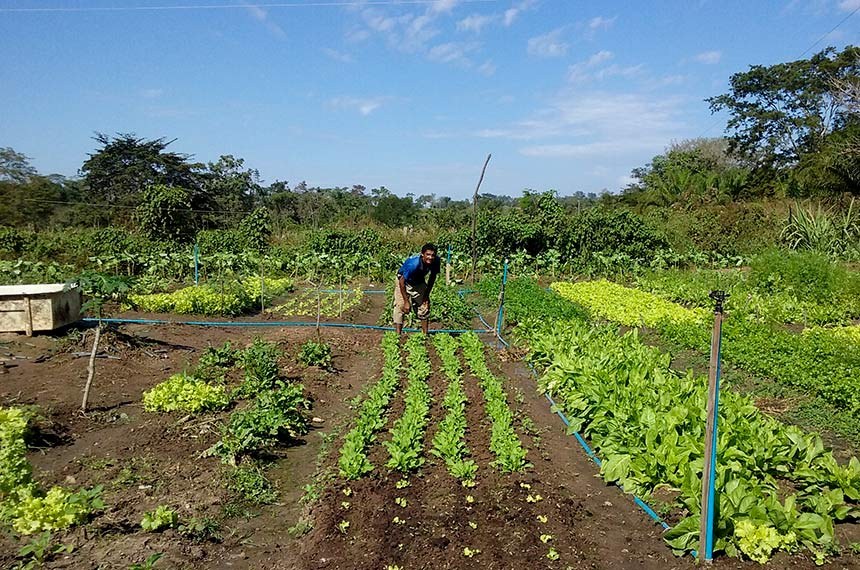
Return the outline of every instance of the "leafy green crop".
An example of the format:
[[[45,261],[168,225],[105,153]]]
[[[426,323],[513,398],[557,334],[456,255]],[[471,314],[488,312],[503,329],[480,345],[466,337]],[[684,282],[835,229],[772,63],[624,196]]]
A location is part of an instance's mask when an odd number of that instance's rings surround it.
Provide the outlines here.
[[[461,336],[460,341],[467,362],[472,372],[478,379],[483,392],[486,413],[492,420],[490,447],[496,458],[492,464],[503,472],[521,471],[531,465],[526,462],[527,449],[523,448],[520,440],[513,427],[513,415],[507,403],[507,397],[501,380],[492,373],[487,366],[484,355],[484,346],[477,334],[469,332]]]
[[[342,293],[320,292],[319,304],[317,297],[317,291],[313,289],[308,289],[289,298],[286,302],[271,309],[270,312],[287,315],[315,317],[319,308],[321,316],[330,318],[337,317],[357,306],[365,296],[360,289],[349,290]]]
[[[398,336],[392,332],[387,332],[383,335],[382,342],[384,360],[381,378],[369,389],[356,420],[355,426],[347,433],[340,451],[339,463],[340,475],[348,479],[356,479],[373,470],[373,466],[367,457],[366,448],[376,437],[376,433],[385,426],[386,420],[384,414],[397,387],[402,364]]]
[[[390,431],[391,439],[382,443],[389,452],[390,458],[386,465],[390,468],[405,472],[416,469],[425,463],[422,453],[423,438],[429,418],[429,412],[431,397],[430,389],[427,383],[431,368],[426,346],[427,337],[422,334],[414,334],[406,340],[407,358],[409,367],[407,373],[409,381],[406,387],[404,396],[405,406],[402,416],[396,421]]]
[[[690,514],[663,536],[676,553],[697,549],[700,506],[707,378],[672,371],[669,355],[640,342],[635,329],[620,337],[612,327],[596,327],[577,321],[552,321],[529,329],[524,335],[531,349],[530,359],[543,371],[538,387],[553,397],[570,421],[571,429],[589,436],[592,446],[604,459],[601,472],[606,481],[616,481],[624,490],[647,498],[657,486],[665,485],[680,492],[676,504]],[[715,549],[733,556],[745,555],[759,561],[767,558],[773,550],[803,547],[820,558],[835,550],[834,522],[860,517],[860,460],[852,459],[847,466],[840,466],[818,437],[805,434],[799,428],[784,425],[759,412],[750,399],[730,391],[721,392],[717,476],[719,504]]]
[[[309,340],[301,345],[297,358],[299,362],[307,366],[317,366],[323,368],[329,368],[332,362],[331,355],[331,346],[323,342],[317,342]]]
[[[449,384],[442,405],[447,411],[445,418],[441,421],[433,441],[432,453],[444,460],[449,471],[453,476],[464,481],[473,480],[477,471],[477,465],[473,460],[463,459],[469,452],[464,440],[467,424],[465,414],[465,407],[468,401],[463,388],[460,362],[456,353],[459,342],[447,334],[438,334],[433,337],[434,345],[443,365]]]
[[[163,412],[182,411],[195,413],[200,411],[222,409],[230,403],[230,397],[223,386],[215,386],[182,372],[174,375],[144,393],[143,398],[144,409],[149,412]]]
[[[836,407],[860,412],[860,353],[853,338],[829,334],[818,328],[801,335],[730,313],[723,326],[722,354],[725,360],[750,372],[773,378],[786,385],[799,386],[817,394]],[[596,316],[615,322],[631,326],[645,325],[654,328],[665,338],[677,344],[705,353],[709,351],[712,318],[705,309],[687,309],[651,294],[605,281],[575,283],[555,283],[551,286],[563,296],[583,306]]]
[[[83,490],[73,493],[57,486],[53,487],[45,494],[32,479],[32,468],[27,459],[25,438],[33,413],[17,408],[0,408],[0,520],[10,524],[15,532],[26,535],[44,531],[61,530],[85,521],[91,513],[104,507],[101,497],[102,488],[98,486],[90,490]]]
[[[259,278],[249,278],[242,281],[229,283],[222,286],[215,284],[197,285],[183,288],[171,293],[139,294],[131,294],[128,298],[130,305],[144,312],[187,314],[218,315],[234,316],[259,308],[262,285]],[[282,294],[292,287],[292,281],[288,278],[275,278],[265,280],[265,289],[264,300],[269,303],[273,298]]]
[[[155,510],[145,513],[140,524],[143,529],[148,532],[157,532],[169,528],[177,527],[179,523],[179,517],[176,511],[164,505],[159,505]]]

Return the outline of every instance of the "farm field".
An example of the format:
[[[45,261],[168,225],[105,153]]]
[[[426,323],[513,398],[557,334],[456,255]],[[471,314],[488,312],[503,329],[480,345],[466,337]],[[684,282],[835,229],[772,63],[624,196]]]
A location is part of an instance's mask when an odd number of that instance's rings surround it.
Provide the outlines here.
[[[483,411],[481,389],[469,371],[464,373],[466,444],[478,468],[474,487],[464,487],[429,450],[444,411],[440,406],[447,385],[438,355],[433,354],[427,383],[431,395],[425,449],[426,464],[408,477],[409,485],[399,489],[400,474],[384,467],[388,455],[378,443],[370,448],[369,459],[378,467],[370,476],[354,481],[319,476],[336,467],[338,444],[354,413],[349,404],[379,375],[383,364],[378,332],[326,331],[333,350],[332,372],[300,367],[288,356],[281,361],[281,375],[304,385],[315,421],[299,440],[276,450],[265,473],[280,493],[275,504],[257,507],[236,499],[224,484],[229,471],[217,458],[199,456],[218,439],[217,421],[226,414],[147,413],[141,405],[142,394],[172,374],[188,369],[207,346],[250,344],[252,331],[214,328],[152,327],[132,325],[121,333],[105,333],[107,353],[119,359],[100,359],[88,417],[76,412],[86,362],[62,351],[37,364],[23,359],[3,377],[1,396],[4,406],[38,404],[42,410],[40,450],[27,454],[39,484],[89,488],[102,484],[105,506],[90,522],[57,535],[55,542],[74,546],[72,553],[52,556],[47,567],[125,568],[155,553],[165,554],[157,567],[317,567],[326,559],[325,567],[425,567],[428,557],[442,567],[467,567],[474,559],[489,567],[510,567],[511,559],[523,564],[539,559],[548,568],[567,567],[571,561],[651,561],[654,568],[680,564],[662,544],[660,529],[623,496],[593,478],[593,467],[534,392],[531,378],[520,365],[499,362],[489,349],[486,354],[495,374],[506,375],[514,427],[528,450],[529,469],[506,475],[491,467],[490,423]],[[219,540],[190,538],[175,528],[156,533],[143,532],[141,518],[162,504],[175,510],[180,520],[208,521]],[[58,340],[39,336],[27,345],[14,337],[4,339],[4,349],[33,358],[57,348]],[[316,335],[309,330],[275,330],[265,336],[288,354],[301,342]],[[14,541],[4,534],[1,564],[12,567],[17,549],[28,540]],[[287,529],[308,520],[314,525],[305,536],[290,538]],[[318,486],[321,496],[309,506],[302,502],[306,485]],[[391,422],[403,408],[402,396],[392,399]],[[552,548],[560,560],[546,559]]]
[[[328,368],[299,364],[302,344],[318,339],[314,328],[239,328],[128,324],[104,332],[105,358],[98,359],[90,412],[84,417],[77,411],[87,360],[74,357],[90,344],[77,333],[27,338],[4,334],[4,350],[23,357],[1,377],[0,403],[5,408],[38,404],[37,437],[27,456],[40,487],[58,485],[71,490],[100,488],[103,505],[70,529],[53,532],[50,545],[74,546],[70,551],[44,554],[46,567],[128,568],[160,553],[154,567],[393,568],[468,568],[477,563],[490,568],[627,568],[682,568],[695,566],[685,546],[673,540],[619,488],[600,480],[599,476],[649,500],[672,527],[681,523],[688,512],[676,494],[623,482],[624,477],[597,468],[566,430],[537,389],[559,394],[531,374],[520,348],[498,352],[491,336],[410,335],[398,342],[391,333],[354,329],[323,329],[322,338],[332,349]],[[234,349],[275,346],[278,376],[289,386],[301,385],[306,429],[277,437],[259,454],[224,444],[223,427],[254,404],[245,394],[241,350],[229,366],[225,341]],[[510,285],[507,300],[515,337],[537,357],[550,354],[541,346],[567,347],[572,338],[541,344],[524,327],[527,316],[549,315],[581,322],[589,307],[570,304],[564,297],[516,279]],[[154,386],[170,378],[209,378],[220,375],[225,379],[209,384],[236,388],[234,404],[204,395],[194,397],[215,407],[167,412],[150,411]],[[9,567],[28,558],[17,553],[41,534],[6,535],[0,544],[1,562]],[[815,568],[813,558],[774,551],[763,558],[769,567]],[[389,302],[380,294],[360,297],[366,304],[353,319],[373,324]],[[156,518],[159,507],[173,511],[175,519],[157,533],[140,526],[145,517]],[[837,524],[834,538],[843,545],[857,541],[855,524]],[[848,551],[835,559],[831,551],[825,564],[841,568],[859,567]],[[721,557],[718,566],[761,566],[756,562]],[[607,453],[596,432],[584,430],[599,454]],[[262,473],[243,486],[236,483],[239,471]],[[124,318],[166,317],[159,313],[125,313]],[[221,362],[227,368],[209,370],[202,361]],[[260,319],[249,314],[236,322]],[[559,404],[573,418],[563,398]]]

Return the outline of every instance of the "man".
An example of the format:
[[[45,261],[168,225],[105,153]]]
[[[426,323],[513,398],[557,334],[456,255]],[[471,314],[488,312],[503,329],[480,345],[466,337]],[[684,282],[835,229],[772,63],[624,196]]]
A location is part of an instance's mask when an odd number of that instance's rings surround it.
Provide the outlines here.
[[[440,269],[440,263],[436,246],[431,243],[426,243],[421,250],[421,254],[407,258],[398,272],[394,292],[394,303],[393,318],[397,335],[402,333],[404,315],[413,310],[421,323],[423,332],[427,335],[429,326],[430,295]]]

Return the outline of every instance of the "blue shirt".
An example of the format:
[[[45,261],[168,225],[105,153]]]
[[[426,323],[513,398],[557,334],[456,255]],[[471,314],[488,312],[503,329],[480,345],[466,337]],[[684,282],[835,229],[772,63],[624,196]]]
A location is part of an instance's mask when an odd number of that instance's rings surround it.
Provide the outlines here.
[[[436,256],[433,263],[426,265],[422,262],[421,255],[416,255],[410,257],[405,260],[398,272],[398,276],[402,276],[407,283],[414,284],[423,283],[428,273],[435,275],[440,272],[440,258]]]

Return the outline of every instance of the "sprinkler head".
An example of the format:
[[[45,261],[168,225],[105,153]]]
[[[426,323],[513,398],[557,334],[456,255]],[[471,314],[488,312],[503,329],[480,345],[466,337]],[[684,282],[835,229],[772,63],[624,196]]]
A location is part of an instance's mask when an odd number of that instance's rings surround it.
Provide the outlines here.
[[[730,295],[726,292],[721,290],[717,290],[709,292],[709,297],[715,301],[715,313],[723,313],[723,304]]]

